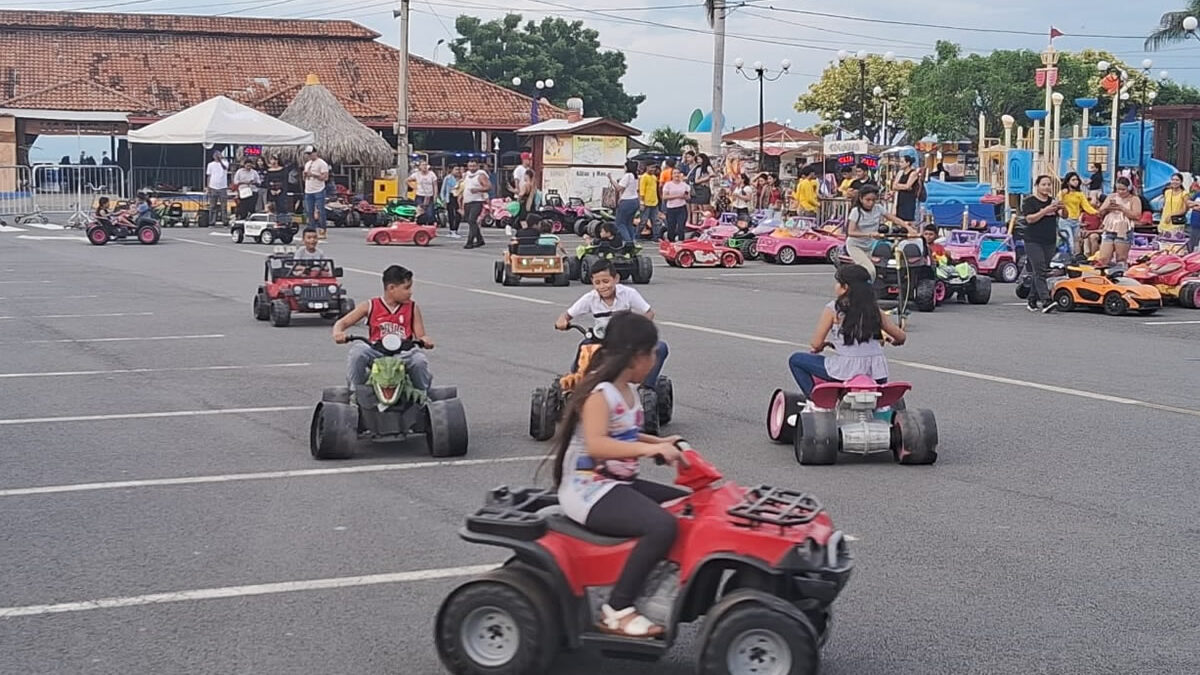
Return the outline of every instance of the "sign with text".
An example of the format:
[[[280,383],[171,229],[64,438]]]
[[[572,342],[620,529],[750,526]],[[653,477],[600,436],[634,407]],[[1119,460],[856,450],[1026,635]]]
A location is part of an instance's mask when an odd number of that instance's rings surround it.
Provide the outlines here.
[[[825,155],[858,154],[865,154],[869,152],[868,142],[864,139],[858,139],[854,140],[828,140],[824,141],[823,150]]]
[[[571,163],[578,165],[616,166],[622,166],[625,162],[627,151],[627,139],[622,136],[599,136],[577,135],[572,137],[573,141],[573,159]]]

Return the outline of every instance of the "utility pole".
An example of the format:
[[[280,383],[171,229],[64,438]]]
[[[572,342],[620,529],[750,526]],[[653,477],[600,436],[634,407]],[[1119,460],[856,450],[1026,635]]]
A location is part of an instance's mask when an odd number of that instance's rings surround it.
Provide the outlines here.
[[[399,0],[399,8],[392,13],[399,21],[398,111],[395,128],[397,141],[396,169],[397,173],[397,196],[402,197],[405,193],[404,185],[409,173],[408,114],[408,86],[409,20],[410,0]]]
[[[714,155],[720,152],[723,123],[723,91],[725,44],[726,0],[712,0],[714,9],[713,16],[714,50],[713,73],[713,85],[711,143],[710,154]]]

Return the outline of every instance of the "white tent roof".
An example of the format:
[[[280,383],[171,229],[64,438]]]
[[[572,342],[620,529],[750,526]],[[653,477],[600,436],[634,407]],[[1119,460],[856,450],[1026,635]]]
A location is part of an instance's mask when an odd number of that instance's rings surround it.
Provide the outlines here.
[[[135,143],[175,144],[297,145],[315,142],[313,134],[266,114],[222,96],[217,96],[140,129],[129,131],[129,141]]]

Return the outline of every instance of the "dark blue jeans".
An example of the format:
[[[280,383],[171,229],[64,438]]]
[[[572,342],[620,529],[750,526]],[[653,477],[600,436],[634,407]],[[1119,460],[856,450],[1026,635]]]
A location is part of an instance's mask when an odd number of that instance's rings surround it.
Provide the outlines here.
[[[636,199],[619,200],[615,213],[615,226],[622,239],[626,241],[636,241],[636,231],[633,224],[634,218],[639,208],[639,201]]]
[[[806,398],[810,396],[815,385],[814,378],[819,378],[827,382],[839,381],[829,376],[825,366],[826,356],[809,352],[795,352],[789,359],[789,367],[795,380]],[[882,378],[875,381],[879,384],[883,384],[887,382],[886,378]]]

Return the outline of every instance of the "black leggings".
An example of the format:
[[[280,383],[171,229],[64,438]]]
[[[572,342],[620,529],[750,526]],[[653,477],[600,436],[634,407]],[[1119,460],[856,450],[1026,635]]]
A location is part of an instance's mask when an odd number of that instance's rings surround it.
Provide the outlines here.
[[[636,478],[632,483],[618,485],[612,488],[591,507],[585,524],[587,528],[603,535],[619,537],[639,537],[611,594],[608,604],[616,611],[632,606],[647,578],[657,563],[665,558],[675,540],[677,528],[676,518],[659,505],[663,502],[685,496],[688,492],[669,486]]]

